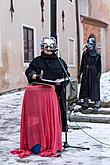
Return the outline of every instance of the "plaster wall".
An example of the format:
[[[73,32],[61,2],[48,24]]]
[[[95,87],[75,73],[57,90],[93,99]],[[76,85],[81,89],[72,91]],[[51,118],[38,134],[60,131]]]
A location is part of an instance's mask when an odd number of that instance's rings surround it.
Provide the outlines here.
[[[106,44],[105,42],[106,46],[106,55],[105,53],[106,57],[106,71],[110,70],[110,49],[109,45],[110,41],[110,1],[108,0],[97,0],[97,4],[93,2],[95,1],[91,0],[90,1],[90,13],[89,13],[91,17],[93,17],[97,19],[99,19],[106,22],[107,24],[108,22],[108,25],[105,32],[106,32],[105,40]]]

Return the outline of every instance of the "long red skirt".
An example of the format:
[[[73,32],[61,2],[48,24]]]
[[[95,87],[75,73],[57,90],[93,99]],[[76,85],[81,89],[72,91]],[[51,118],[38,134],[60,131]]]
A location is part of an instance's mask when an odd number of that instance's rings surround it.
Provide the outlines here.
[[[60,108],[57,96],[55,91],[55,87],[51,85],[37,85],[35,86],[27,86],[25,90],[22,107],[21,125],[20,134],[20,150],[15,150],[10,152],[13,154],[18,154],[18,156],[22,158],[31,155],[32,153],[31,148],[37,144],[41,144],[41,149],[39,155],[44,156],[55,156],[56,152],[62,150],[62,130],[61,117]]]

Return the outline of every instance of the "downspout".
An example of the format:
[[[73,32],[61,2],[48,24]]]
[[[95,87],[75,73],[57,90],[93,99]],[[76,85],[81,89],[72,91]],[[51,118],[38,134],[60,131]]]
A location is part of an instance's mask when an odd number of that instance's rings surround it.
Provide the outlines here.
[[[50,26],[51,34],[50,34],[53,38],[54,36],[57,41],[57,0],[51,0],[51,6],[50,4],[51,10],[50,8],[51,14],[50,18],[51,16],[51,21]]]
[[[78,0],[75,0],[75,4],[76,14],[76,21],[77,35],[77,60],[78,58],[77,65],[77,71],[79,71],[80,65],[80,34],[79,21],[79,7]]]

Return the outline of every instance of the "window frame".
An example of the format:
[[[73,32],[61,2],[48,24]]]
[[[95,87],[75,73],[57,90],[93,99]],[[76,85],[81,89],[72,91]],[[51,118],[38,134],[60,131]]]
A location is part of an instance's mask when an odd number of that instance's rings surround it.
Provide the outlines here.
[[[75,55],[75,39],[71,37],[68,37],[68,67],[75,67],[76,66],[75,63],[75,58],[76,60]],[[70,48],[69,45],[69,41],[72,40],[73,42],[73,64],[70,64],[69,62],[70,60],[69,56],[70,58],[69,53]]]
[[[34,49],[33,47],[34,52],[33,59],[37,53],[36,52],[36,37],[35,33],[36,35],[36,31],[35,27],[25,24],[22,24],[22,52],[23,65],[27,67],[30,62],[24,62],[24,29],[23,31],[24,28],[23,27],[25,27],[29,29],[32,29],[33,31],[33,41]]]
[[[23,27],[23,35],[24,49],[24,63],[30,63],[31,62],[30,57],[30,51],[32,54],[31,58],[33,59],[34,57],[34,30],[31,28],[24,26]],[[27,51],[26,56],[25,58],[25,51]],[[28,33],[31,33],[31,37],[30,39],[30,34]],[[27,39],[24,38],[25,36],[26,38]],[[31,42],[31,47],[30,45]],[[26,48],[25,46],[26,44]]]

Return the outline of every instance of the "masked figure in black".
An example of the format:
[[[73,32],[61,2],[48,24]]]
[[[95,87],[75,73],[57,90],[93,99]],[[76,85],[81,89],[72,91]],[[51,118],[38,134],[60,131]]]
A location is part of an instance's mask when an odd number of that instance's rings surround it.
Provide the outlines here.
[[[88,40],[86,46],[86,50],[83,52],[81,64],[78,77],[80,77],[82,74],[81,83],[80,91],[79,95],[79,99],[83,99],[83,103],[82,106],[83,110],[87,109],[88,107],[88,100],[94,101],[94,110],[96,113],[98,109],[100,104],[100,85],[101,67],[101,58],[100,54],[98,54],[96,47],[96,39],[94,35],[90,35],[88,38]]]
[[[33,59],[33,61],[28,65],[30,66],[26,69],[25,73],[28,80],[29,84],[31,84],[34,82],[42,82],[41,78],[45,79],[52,80],[60,79],[66,77],[68,77],[67,76],[64,71],[61,65],[55,52],[56,48],[56,41],[54,37],[44,37],[41,42],[41,55]],[[65,91],[67,83],[63,82],[59,84],[55,84],[56,90],[57,95],[59,100],[61,110],[62,122],[62,130],[64,133],[67,129],[67,124],[66,107],[66,96]],[[60,58],[61,61],[64,67],[67,72],[67,73],[69,77],[70,75],[68,71],[67,65],[64,60]]]

